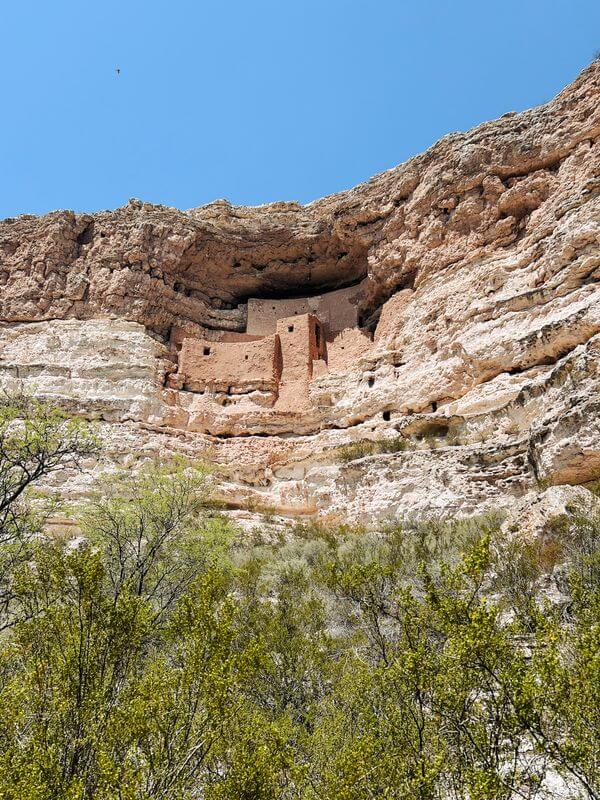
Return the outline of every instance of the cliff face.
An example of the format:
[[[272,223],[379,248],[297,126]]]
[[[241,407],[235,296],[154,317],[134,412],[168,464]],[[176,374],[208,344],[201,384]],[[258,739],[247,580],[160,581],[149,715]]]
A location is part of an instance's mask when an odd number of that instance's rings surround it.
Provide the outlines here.
[[[287,202],[245,209],[221,201],[185,212],[133,201],[122,209],[90,215],[56,212],[40,218],[25,216],[0,222],[0,385],[9,389],[18,383],[96,421],[107,445],[102,461],[91,465],[86,476],[57,475],[67,491],[77,495],[99,471],[117,464],[131,466],[148,455],[208,456],[220,465],[221,492],[235,505],[267,506],[290,514],[309,513],[368,521],[416,513],[449,512],[472,513],[510,504],[546,483],[577,484],[600,478],[599,366],[600,360],[600,62],[595,62],[550,104],[445,137],[425,153],[351,190],[304,206]],[[303,387],[286,385],[286,337],[274,343],[268,382],[247,380],[240,360],[240,387],[235,386],[236,351],[263,363],[266,344],[248,331],[248,308],[264,308],[258,300],[291,301],[319,296],[318,308],[335,308],[340,304],[327,301],[328,291],[355,286],[356,326],[333,332],[323,319],[328,342],[312,346]],[[180,363],[181,352],[197,354],[195,370],[204,376],[200,343],[217,343],[228,366],[228,381],[191,381]],[[360,453],[341,446],[369,440]]]

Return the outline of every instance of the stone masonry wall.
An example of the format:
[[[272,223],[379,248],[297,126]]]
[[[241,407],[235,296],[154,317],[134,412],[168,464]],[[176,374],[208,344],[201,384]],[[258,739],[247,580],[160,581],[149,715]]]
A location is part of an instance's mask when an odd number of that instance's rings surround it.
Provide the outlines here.
[[[282,410],[296,411],[298,407],[309,405],[308,385],[311,378],[313,361],[325,358],[326,346],[324,331],[321,322],[314,315],[291,316],[277,322],[277,334],[280,339],[283,366],[277,406]]]
[[[329,339],[327,343],[327,365],[329,370],[344,369],[350,367],[361,357],[372,351],[373,346],[370,336],[359,329],[354,328],[352,329],[347,329],[336,334]]]
[[[179,370],[175,379],[183,389],[195,392],[208,390],[238,394],[258,390],[276,392],[281,374],[281,354],[279,338],[274,335],[257,341],[241,342],[218,342],[188,338],[184,339],[179,358]]]

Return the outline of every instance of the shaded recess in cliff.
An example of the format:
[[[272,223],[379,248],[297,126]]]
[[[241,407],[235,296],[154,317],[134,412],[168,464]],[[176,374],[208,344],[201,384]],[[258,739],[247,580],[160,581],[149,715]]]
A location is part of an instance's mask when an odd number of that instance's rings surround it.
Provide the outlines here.
[[[244,310],[238,307],[251,298],[301,297],[356,284],[367,275],[367,244],[334,229],[307,209],[289,203],[254,209],[237,209],[222,201],[186,213],[133,200],[119,210],[91,215],[56,212],[40,218],[25,216],[0,222],[0,284],[10,283],[12,292],[0,299],[1,317],[9,322],[69,317],[87,318],[106,313],[141,322],[156,332],[165,334],[173,323],[185,321],[223,330],[243,330]]]

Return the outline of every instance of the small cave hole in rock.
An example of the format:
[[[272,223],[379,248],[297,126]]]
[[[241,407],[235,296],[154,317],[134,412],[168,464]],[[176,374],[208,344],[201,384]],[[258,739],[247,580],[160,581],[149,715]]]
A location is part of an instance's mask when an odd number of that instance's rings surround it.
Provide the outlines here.
[[[364,325],[364,317],[361,315],[359,315],[358,318],[358,327],[362,328]]]
[[[391,417],[391,411],[387,410],[383,412],[382,416],[384,421],[390,421]]]
[[[244,358],[246,359],[244,360],[248,360],[249,358],[248,354],[246,354]]]
[[[288,326],[288,332],[290,332],[290,333],[294,331],[294,327],[295,326],[292,325]]]
[[[203,355],[206,356],[210,355],[211,349],[210,351],[210,347],[204,347],[203,350]]]
[[[368,382],[369,389],[370,387],[371,389],[374,385],[375,381],[374,377],[369,377]]]
[[[317,348],[319,348],[321,343],[321,334],[320,327],[316,325],[315,329],[316,343]]]
[[[432,412],[436,412],[438,407],[438,405],[436,401],[432,401],[431,405],[432,411]]]
[[[77,243],[80,245],[90,244],[93,240],[94,232],[94,222],[92,222],[85,226],[85,227],[77,237]]]

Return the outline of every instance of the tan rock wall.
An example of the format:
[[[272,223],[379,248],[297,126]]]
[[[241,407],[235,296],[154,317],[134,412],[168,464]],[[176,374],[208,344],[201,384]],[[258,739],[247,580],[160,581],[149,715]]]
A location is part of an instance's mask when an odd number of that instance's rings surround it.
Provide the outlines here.
[[[392,339],[397,336],[403,325],[405,311],[410,308],[410,302],[414,292],[410,289],[406,289],[395,293],[382,307],[380,317],[375,331],[374,338],[376,342],[384,342]]]

